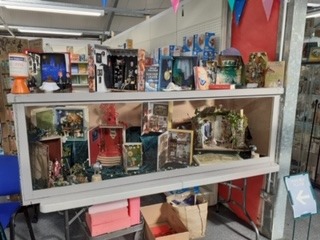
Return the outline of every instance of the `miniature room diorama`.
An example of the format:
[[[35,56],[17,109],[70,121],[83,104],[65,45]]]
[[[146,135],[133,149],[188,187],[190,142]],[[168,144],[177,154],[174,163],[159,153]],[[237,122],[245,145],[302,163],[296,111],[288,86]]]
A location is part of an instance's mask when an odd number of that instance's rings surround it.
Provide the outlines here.
[[[48,53],[41,53],[37,52],[27,51],[27,53],[29,64],[29,76],[27,80],[27,85],[29,88],[30,92],[35,92],[38,90],[46,92],[52,92],[56,91],[65,92],[71,92],[72,90],[71,72],[70,57],[70,53],[58,53],[54,52]]]
[[[255,139],[249,138],[250,120],[245,114],[248,109],[237,108],[232,109],[225,107],[221,104],[208,106],[202,101],[192,101],[183,104],[179,102],[111,104],[89,104],[82,106],[28,107],[30,115],[30,122],[28,126],[29,148],[32,168],[33,186],[35,190],[39,189],[83,183],[93,182],[127,176],[188,167],[196,167],[200,165],[194,156],[201,154],[224,154],[226,159],[234,159],[229,156],[243,152],[238,159],[251,158],[249,144],[255,143]],[[267,129],[270,123],[262,123],[263,128]],[[170,110],[173,107],[175,111]]]

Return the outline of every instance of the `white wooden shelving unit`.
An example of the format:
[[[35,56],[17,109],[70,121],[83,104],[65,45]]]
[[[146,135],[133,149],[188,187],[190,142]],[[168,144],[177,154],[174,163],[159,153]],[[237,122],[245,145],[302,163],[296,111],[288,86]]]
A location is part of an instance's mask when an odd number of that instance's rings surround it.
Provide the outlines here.
[[[276,148],[281,97],[284,92],[283,88],[261,88],[259,89],[245,89],[210,91],[150,92],[129,92],[121,93],[117,92],[97,93],[47,93],[20,95],[8,94],[8,101],[13,104],[15,120],[21,176],[22,198],[25,205],[29,204],[40,203],[40,211],[45,212],[59,211],[128,198],[147,195],[179,189],[187,187],[204,185],[271,173],[279,171],[276,156]],[[64,105],[68,106],[107,103],[140,103],[148,101],[154,102],[175,101],[173,102],[202,101],[213,100],[220,104],[222,103],[232,107],[240,108],[244,107],[245,111],[249,116],[249,127],[251,122],[259,136],[256,138],[268,138],[262,143],[267,146],[262,158],[250,159],[220,164],[215,164],[207,166],[192,167],[137,175],[91,183],[86,183],[75,185],[37,190],[33,190],[30,164],[26,117],[29,107],[51,107]],[[255,116],[264,118],[266,123],[260,123],[263,121],[254,121]],[[264,131],[263,137],[258,131]]]

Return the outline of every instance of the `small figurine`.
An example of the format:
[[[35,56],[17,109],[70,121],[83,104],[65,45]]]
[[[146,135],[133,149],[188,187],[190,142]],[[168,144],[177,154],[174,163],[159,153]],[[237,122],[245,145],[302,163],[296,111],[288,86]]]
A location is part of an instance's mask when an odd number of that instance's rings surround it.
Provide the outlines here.
[[[60,177],[61,171],[61,164],[56,158],[54,163],[53,170],[53,175],[56,179],[59,175]]]
[[[94,182],[98,181],[102,181],[102,178],[100,173],[102,168],[102,165],[100,161],[97,161],[92,167],[94,171],[94,174],[92,176],[92,180],[90,181]]]
[[[34,92],[36,87],[36,82],[37,82],[35,78],[32,74],[29,73],[29,78],[27,80],[27,87],[28,87],[30,92]]]
[[[42,90],[46,92],[52,92],[60,89],[59,86],[56,84],[57,83],[53,81],[51,77],[48,77],[48,80],[44,81],[40,87],[40,90]]]

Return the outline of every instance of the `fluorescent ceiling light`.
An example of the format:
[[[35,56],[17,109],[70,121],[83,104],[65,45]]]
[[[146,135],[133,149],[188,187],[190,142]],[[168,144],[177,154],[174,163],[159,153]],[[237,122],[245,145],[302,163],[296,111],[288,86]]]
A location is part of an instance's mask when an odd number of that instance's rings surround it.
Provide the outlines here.
[[[60,29],[53,29],[39,28],[19,27],[16,29],[20,32],[25,33],[40,33],[45,34],[62,35],[79,36],[83,35],[82,34],[82,32],[80,32],[69,30],[71,31]]]
[[[320,4],[318,3],[307,3],[307,7],[320,7]]]
[[[29,4],[21,2],[17,3],[3,2],[0,4],[8,9],[20,10],[31,11],[47,12],[52,13],[70,14],[74,15],[95,16],[103,16],[104,14],[104,10],[94,9],[84,8],[80,8],[69,6],[71,7],[65,6],[49,5],[33,4]]]
[[[320,17],[320,11],[315,11],[307,13],[306,18],[315,18]]]

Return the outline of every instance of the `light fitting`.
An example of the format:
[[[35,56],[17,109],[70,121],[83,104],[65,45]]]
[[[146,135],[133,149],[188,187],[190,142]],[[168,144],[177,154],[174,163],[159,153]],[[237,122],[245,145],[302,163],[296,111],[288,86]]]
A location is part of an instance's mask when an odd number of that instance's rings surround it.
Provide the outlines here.
[[[320,17],[320,11],[318,10],[316,11],[311,11],[307,13],[306,18],[315,18]]]
[[[307,3],[307,7],[314,7],[312,8],[316,7],[320,7],[320,4],[318,3]]]
[[[80,36],[83,34],[82,32],[69,30],[59,29],[42,28],[24,27],[17,27],[17,29],[19,32],[26,33],[38,33],[45,34],[62,35],[79,36]]]
[[[93,16],[97,16],[95,17],[103,16],[105,12],[104,10],[87,8],[81,8],[73,6],[63,5],[51,5],[38,3],[24,2],[18,2],[2,1],[1,0],[0,5],[8,9],[21,10],[30,11],[47,12],[51,13],[70,14],[74,15]]]

